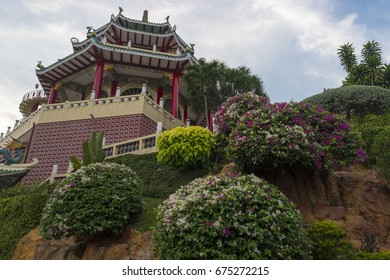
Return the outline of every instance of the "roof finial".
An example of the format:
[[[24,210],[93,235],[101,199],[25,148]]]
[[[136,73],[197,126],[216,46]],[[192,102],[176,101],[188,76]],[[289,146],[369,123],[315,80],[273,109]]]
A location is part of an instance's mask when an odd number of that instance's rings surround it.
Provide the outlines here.
[[[144,10],[142,20],[144,22],[148,22],[148,10]]]
[[[122,7],[118,7],[119,9],[119,14],[122,14],[123,10],[124,11]]]
[[[169,23],[169,18],[170,18],[169,14],[166,18],[166,22]]]

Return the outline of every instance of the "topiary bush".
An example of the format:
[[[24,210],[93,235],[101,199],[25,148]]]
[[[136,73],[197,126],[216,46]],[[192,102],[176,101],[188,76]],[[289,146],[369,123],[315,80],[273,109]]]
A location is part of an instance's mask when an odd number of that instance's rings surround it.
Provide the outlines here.
[[[376,86],[353,85],[349,86],[343,86],[339,88],[331,89],[319,94],[309,97],[302,101],[320,106],[325,109],[333,113],[344,114],[349,119],[353,116],[363,116],[367,114],[382,114],[386,112],[390,109],[390,90],[382,87]]]
[[[390,126],[388,126],[380,132],[374,139],[374,141],[372,147],[372,154],[374,157],[376,162],[376,166],[380,169],[381,173],[385,178],[390,179]]]
[[[231,132],[236,126],[238,121],[242,115],[249,111],[269,106],[269,101],[267,98],[250,93],[244,93],[228,98],[223,104],[219,106],[218,110],[215,114],[215,119],[217,126],[217,130],[218,134],[222,134],[228,136]]]
[[[192,168],[199,168],[208,163],[211,153],[211,152],[215,145],[214,135],[208,130],[199,126],[192,126],[188,127],[178,127],[164,132],[158,137],[157,144],[158,151],[157,160],[162,163],[177,167]]]
[[[212,176],[196,179],[173,194],[159,207],[157,216],[158,220],[157,231],[155,235],[155,249],[161,259],[309,259],[311,255],[310,243],[302,226],[303,220],[302,216],[293,204],[275,187],[267,182],[252,175],[238,176],[234,174],[230,176],[224,175]]]
[[[229,137],[228,154],[245,172],[284,171],[295,166],[302,166],[313,169],[329,171],[338,166],[365,160],[365,153],[359,149],[360,145],[359,137],[354,132],[342,116],[329,113],[321,108],[310,104],[289,102],[291,103],[282,103],[245,113],[238,122],[237,126]]]
[[[308,235],[313,243],[313,259],[319,260],[323,260],[352,259],[354,256],[354,250],[352,245],[348,238],[347,234],[342,228],[332,221],[317,221],[310,226],[307,230]]]
[[[99,233],[114,232],[120,232],[123,227],[135,221],[142,209],[141,191],[142,187],[142,182],[134,172],[128,167],[114,163],[97,163],[82,167],[62,181],[57,185],[43,212],[39,231],[42,236],[47,239],[53,239],[72,236],[88,237]]]

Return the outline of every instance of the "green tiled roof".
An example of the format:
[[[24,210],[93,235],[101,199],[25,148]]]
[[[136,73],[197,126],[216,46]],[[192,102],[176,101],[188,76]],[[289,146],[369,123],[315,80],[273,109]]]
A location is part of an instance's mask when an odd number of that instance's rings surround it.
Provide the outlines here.
[[[6,169],[0,169],[0,189],[13,185],[20,181],[29,171],[29,169],[18,170]]]

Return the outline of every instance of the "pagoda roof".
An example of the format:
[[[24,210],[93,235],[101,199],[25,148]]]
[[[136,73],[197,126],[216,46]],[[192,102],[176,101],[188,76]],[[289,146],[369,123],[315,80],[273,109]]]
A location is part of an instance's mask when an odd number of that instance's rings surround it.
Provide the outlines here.
[[[161,71],[181,71],[187,63],[194,63],[197,61],[191,53],[187,53],[181,56],[174,54],[143,49],[111,44],[104,44],[97,42],[91,37],[85,47],[45,68],[37,69],[36,73],[39,80],[45,93],[49,94],[52,84],[60,81],[96,64],[96,61],[103,61],[110,64],[118,64],[143,68],[153,69]]]
[[[117,16],[111,16],[110,22],[98,28],[93,30],[97,37],[107,36],[107,42],[113,44],[119,44],[123,43],[127,44],[130,39],[133,44],[140,46],[152,46],[153,43],[156,43],[157,47],[162,49],[173,48],[180,48],[185,49],[189,47],[180,36],[179,37],[168,21],[164,23],[154,23],[131,19],[126,17],[119,13]],[[72,38],[73,51],[78,51],[86,46],[88,43],[92,34],[92,28],[87,34],[87,39],[79,42],[77,38]]]

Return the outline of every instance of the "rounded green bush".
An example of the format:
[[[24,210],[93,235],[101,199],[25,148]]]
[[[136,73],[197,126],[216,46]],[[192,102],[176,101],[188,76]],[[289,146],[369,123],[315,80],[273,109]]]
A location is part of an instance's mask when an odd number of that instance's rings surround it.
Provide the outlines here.
[[[211,152],[215,145],[214,135],[207,129],[199,126],[191,126],[189,127],[178,127],[164,132],[158,137],[157,144],[158,151],[157,160],[162,163],[177,167],[192,168],[197,168],[201,167],[208,162],[211,154]]]
[[[346,233],[342,228],[332,221],[317,221],[310,226],[307,230],[309,237],[313,243],[313,259],[320,260],[352,259],[354,255],[353,247]]]
[[[39,232],[44,238],[49,239],[73,236],[91,236],[98,233],[107,232],[120,232],[124,226],[136,220],[142,209],[141,191],[142,183],[136,174],[129,168],[123,165],[112,163],[96,163],[82,167],[62,181],[57,185],[43,212]]]
[[[238,176],[233,174],[229,176],[225,175],[212,176],[196,179],[173,194],[159,207],[157,216],[159,220],[155,237],[155,249],[161,259],[309,259],[311,255],[310,248],[310,242],[302,226],[303,220],[302,216],[293,204],[275,187],[267,182],[252,175]]]
[[[390,90],[377,86],[355,85],[343,86],[338,88],[332,89],[305,99],[304,101],[313,104],[318,105],[327,110],[334,113],[344,114],[348,119],[353,116],[363,116],[367,114],[382,114],[390,109]]]

